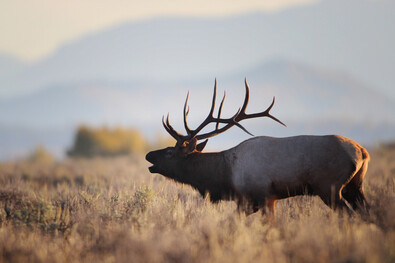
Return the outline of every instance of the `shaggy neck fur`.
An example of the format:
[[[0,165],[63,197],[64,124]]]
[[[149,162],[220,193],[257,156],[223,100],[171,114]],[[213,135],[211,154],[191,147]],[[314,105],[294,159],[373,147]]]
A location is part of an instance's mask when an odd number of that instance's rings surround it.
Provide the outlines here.
[[[225,160],[223,151],[218,153],[193,153],[188,155],[181,163],[181,173],[174,179],[180,182],[188,184],[192,186],[198,190],[202,196],[209,192],[211,201],[215,202],[221,200],[226,200],[234,198],[235,192],[231,177],[231,170],[229,165]]]

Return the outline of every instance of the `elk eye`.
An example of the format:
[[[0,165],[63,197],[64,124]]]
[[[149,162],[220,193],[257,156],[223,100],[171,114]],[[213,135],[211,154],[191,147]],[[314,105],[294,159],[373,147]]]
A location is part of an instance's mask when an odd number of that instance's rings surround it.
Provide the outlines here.
[[[172,149],[168,149],[165,154],[166,158],[167,156],[168,158],[173,156],[173,150]]]

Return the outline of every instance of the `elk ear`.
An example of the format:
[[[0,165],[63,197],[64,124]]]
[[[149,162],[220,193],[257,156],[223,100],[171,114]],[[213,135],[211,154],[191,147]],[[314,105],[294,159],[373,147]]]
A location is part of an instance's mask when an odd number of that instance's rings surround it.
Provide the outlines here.
[[[206,139],[206,140],[200,143],[196,146],[196,150],[200,152],[203,151],[203,150],[205,147],[208,141],[208,139]]]

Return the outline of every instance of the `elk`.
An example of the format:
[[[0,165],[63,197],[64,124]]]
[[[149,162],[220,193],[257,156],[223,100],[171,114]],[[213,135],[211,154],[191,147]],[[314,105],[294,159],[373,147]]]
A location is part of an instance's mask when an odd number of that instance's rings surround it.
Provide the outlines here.
[[[186,136],[179,133],[170,125],[169,114],[166,119],[162,118],[162,123],[165,129],[176,141],[175,146],[150,152],[145,157],[152,165],[148,170],[152,173],[157,173],[181,183],[188,184],[199,191],[202,196],[208,195],[212,202],[217,202],[221,200],[237,200],[238,208],[249,214],[261,210],[274,214],[276,201],[282,199],[300,195],[318,195],[325,204],[334,209],[344,209],[350,211],[367,212],[368,206],[363,189],[363,180],[367,170],[369,158],[367,150],[353,140],[337,135],[316,136],[308,135],[281,138],[262,136],[251,138],[230,149],[219,152],[202,152],[209,138],[220,134],[235,126],[252,136],[252,134],[239,123],[243,120],[262,117],[267,117],[285,126],[280,120],[269,113],[275,102],[275,96],[269,107],[264,111],[250,114],[246,113],[250,89],[245,78],[245,96],[243,106],[230,118],[221,118],[221,113],[226,93],[219,106],[217,118],[214,116],[217,88],[217,84],[215,80],[214,90],[210,112],[204,121],[195,129],[191,129],[186,121],[189,111],[188,103],[189,91],[185,101],[183,113],[184,127],[186,131]],[[215,129],[206,133],[200,133],[209,124],[215,124]]]

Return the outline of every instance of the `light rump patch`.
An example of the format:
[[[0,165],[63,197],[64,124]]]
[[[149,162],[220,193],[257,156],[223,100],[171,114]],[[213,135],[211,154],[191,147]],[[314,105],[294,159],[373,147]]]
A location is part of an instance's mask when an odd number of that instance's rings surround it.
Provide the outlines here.
[[[187,135],[180,134],[170,125],[169,116],[161,121],[165,129],[177,142],[175,146],[147,153],[146,159],[154,165],[149,168],[152,173],[159,173],[176,181],[190,185],[197,189],[203,197],[207,192],[213,202],[221,200],[234,200],[238,202],[238,208],[253,212],[262,208],[274,213],[276,200],[299,195],[318,195],[329,207],[351,210],[346,202],[355,210],[367,212],[369,207],[363,192],[363,178],[366,173],[369,156],[364,148],[350,139],[337,135],[316,136],[308,135],[280,138],[262,136],[249,139],[235,147],[225,151],[216,153],[202,153],[208,138],[218,135],[235,126],[250,134],[239,122],[245,119],[263,117],[268,117],[285,126],[280,120],[269,113],[274,104],[274,97],[272,104],[264,111],[259,113],[247,114],[246,110],[249,99],[249,87],[245,80],[246,95],[242,107],[230,118],[224,119],[220,117],[225,97],[222,100],[216,118],[214,114],[217,90],[215,81],[211,110],[205,120],[194,130],[190,128],[187,122],[189,92],[184,105],[184,125]],[[201,132],[209,123],[216,123],[215,130],[202,134]],[[198,145],[198,140],[206,140]]]

